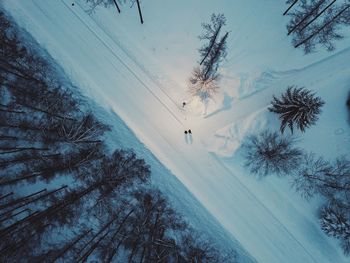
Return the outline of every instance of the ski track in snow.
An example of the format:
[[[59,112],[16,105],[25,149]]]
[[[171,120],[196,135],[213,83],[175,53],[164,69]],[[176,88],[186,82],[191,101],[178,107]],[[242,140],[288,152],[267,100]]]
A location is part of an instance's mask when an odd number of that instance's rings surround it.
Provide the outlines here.
[[[175,101],[147,73],[106,34],[94,22],[78,5],[71,7],[69,1],[29,1],[11,0],[5,5],[10,12],[48,51],[63,67],[77,83],[89,83],[89,95],[96,98],[104,106],[111,107],[152,151],[162,163],[166,165],[223,226],[229,233],[233,235],[252,256],[260,262],[318,262],[343,262],[336,251],[328,250],[329,254],[327,258],[320,247],[301,243],[257,197],[217,158],[207,152],[200,142],[200,138],[194,133],[194,142],[190,147],[183,141],[183,130],[188,128],[184,115]]]

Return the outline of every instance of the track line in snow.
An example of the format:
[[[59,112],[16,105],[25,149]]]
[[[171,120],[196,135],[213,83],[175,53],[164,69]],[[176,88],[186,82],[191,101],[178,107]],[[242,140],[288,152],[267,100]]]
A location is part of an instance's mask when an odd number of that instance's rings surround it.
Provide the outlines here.
[[[72,9],[69,5],[64,2],[64,0],[60,0],[68,10],[76,16],[97,39],[112,53],[114,57],[116,57],[121,64],[137,79],[140,84],[144,87],[159,101],[176,120],[184,127],[186,126],[183,123],[167,105],[157,96],[147,84],[139,78],[139,76],[126,64],[114,51],[87,23],[74,11]],[[167,93],[158,86],[169,99],[177,106],[175,102],[169,97]],[[112,38],[111,40],[112,42],[119,46]],[[83,10],[81,11],[85,12],[80,6],[79,7]],[[130,58],[126,52],[125,54]],[[141,70],[143,69],[139,67]],[[151,78],[150,79],[154,82]]]
[[[247,193],[250,193],[256,202],[267,211],[274,220],[279,223],[286,232],[287,233],[291,236],[290,237],[296,241],[310,257],[315,263],[319,263],[313,256],[304,246],[301,242],[298,241],[298,240],[288,229],[270,210],[270,209],[265,206],[247,187],[247,186],[242,183],[240,179],[233,174],[220,159],[215,154],[211,154],[212,158],[216,160],[217,162],[221,164],[221,165],[227,172],[228,173],[232,175],[240,185],[241,187],[245,189]]]

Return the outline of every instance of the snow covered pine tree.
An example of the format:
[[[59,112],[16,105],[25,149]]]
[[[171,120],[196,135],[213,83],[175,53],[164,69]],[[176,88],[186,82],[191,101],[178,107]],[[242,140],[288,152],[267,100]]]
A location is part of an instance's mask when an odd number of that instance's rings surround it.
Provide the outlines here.
[[[324,101],[319,97],[315,97],[315,94],[308,90],[304,88],[298,88],[290,85],[280,99],[273,96],[272,105],[269,109],[269,111],[279,114],[279,118],[281,119],[281,125],[280,129],[282,133],[283,133],[287,125],[293,134],[294,125],[303,132],[305,132],[305,128],[307,128],[315,124],[318,119],[317,115],[321,112],[321,108],[324,104]]]

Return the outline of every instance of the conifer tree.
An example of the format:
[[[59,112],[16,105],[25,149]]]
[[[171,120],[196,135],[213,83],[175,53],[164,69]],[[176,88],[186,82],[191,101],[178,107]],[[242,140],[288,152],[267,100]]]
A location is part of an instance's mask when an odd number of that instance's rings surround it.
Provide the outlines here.
[[[279,114],[279,118],[281,119],[281,125],[280,129],[282,134],[287,126],[288,126],[293,134],[294,126],[295,126],[304,133],[305,129],[315,124],[318,119],[318,115],[321,111],[321,107],[325,104],[323,100],[319,97],[315,97],[315,94],[308,90],[304,88],[298,88],[293,86],[289,86],[284,94],[282,94],[281,98],[277,98],[273,95],[272,106],[268,108],[272,112]]]

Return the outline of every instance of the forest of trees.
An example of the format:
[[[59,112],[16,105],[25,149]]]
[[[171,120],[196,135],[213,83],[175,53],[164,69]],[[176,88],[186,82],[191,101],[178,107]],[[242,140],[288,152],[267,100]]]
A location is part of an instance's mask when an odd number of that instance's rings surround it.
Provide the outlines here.
[[[173,210],[164,195],[149,183],[151,172],[150,166],[130,149],[109,149],[104,142],[104,134],[111,129],[96,118],[82,98],[69,82],[63,79],[43,50],[34,42],[28,43],[30,38],[15,25],[4,13],[0,11],[0,207],[0,262],[85,262],[89,261],[108,262],[236,262],[234,251],[221,251],[205,234],[200,234],[189,225],[180,214]]]
[[[289,16],[290,19],[287,25],[287,34],[292,36],[292,43],[295,48],[302,48],[306,54],[315,51],[317,46],[322,46],[330,51],[335,49],[335,45],[334,42],[339,39],[343,38],[342,32],[342,27],[350,25],[350,3],[345,1],[327,0],[286,0],[288,7],[284,14]]]
[[[350,255],[350,161],[346,156],[341,156],[332,161],[325,160],[323,157],[319,157],[312,153],[307,153],[303,150],[295,146],[296,141],[295,137],[284,135],[285,128],[288,127],[292,134],[295,127],[302,132],[307,128],[315,124],[321,111],[324,101],[309,90],[290,86],[281,96],[281,98],[273,97],[269,111],[278,114],[281,121],[280,133],[266,130],[259,133],[249,135],[242,144],[242,148],[245,160],[245,166],[249,169],[251,173],[262,177],[270,174],[274,174],[278,176],[288,176],[292,187],[307,200],[317,195],[322,196],[325,202],[321,207],[319,211],[319,217],[321,229],[328,235],[336,238],[340,240],[341,247],[346,255]]]
[[[322,196],[325,203],[321,206],[319,214],[320,226],[325,233],[340,240],[341,247],[346,255],[350,255],[350,160],[344,156],[337,158],[333,161],[328,161],[321,157],[317,157],[315,153],[307,153],[295,146],[295,140],[291,137],[266,130],[256,135],[254,134],[247,137],[242,145],[245,161],[245,165],[250,171],[250,172],[259,176],[266,176],[270,174],[274,174],[278,176],[288,176],[292,187],[307,200],[317,195]]]
[[[250,172],[259,176],[266,176],[270,174],[274,174],[278,176],[288,176],[291,186],[307,200],[317,195],[322,196],[325,202],[320,209],[319,217],[322,230],[328,235],[339,239],[342,249],[346,255],[350,255],[350,160],[344,156],[337,158],[333,161],[328,161],[321,157],[317,157],[314,153],[307,153],[295,146],[295,140],[291,137],[266,130],[256,135],[254,134],[247,137],[242,145],[245,161],[245,165],[250,171]]]

